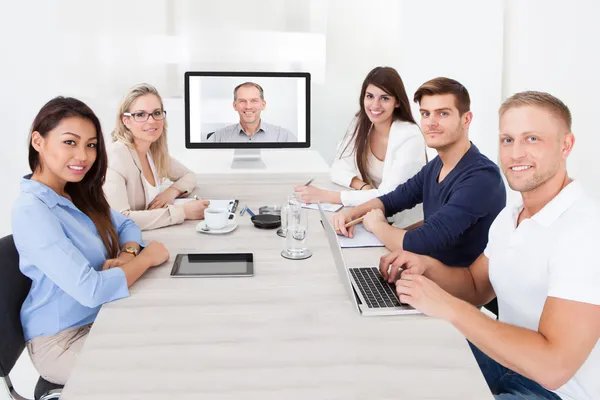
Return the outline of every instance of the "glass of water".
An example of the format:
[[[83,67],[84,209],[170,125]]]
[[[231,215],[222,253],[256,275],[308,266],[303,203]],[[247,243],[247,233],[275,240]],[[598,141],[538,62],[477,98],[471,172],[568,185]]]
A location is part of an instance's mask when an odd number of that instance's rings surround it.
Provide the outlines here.
[[[299,204],[296,199],[293,195],[287,197],[286,201],[282,204],[281,209],[281,227],[278,231],[277,234],[282,237],[286,237],[286,233],[288,216],[289,206]]]
[[[288,204],[285,219],[286,223],[285,227],[286,239],[286,248],[283,255],[288,258],[295,258],[299,259],[306,258],[310,252],[306,246],[306,242],[308,227],[308,215],[307,210],[303,208],[297,203]],[[284,214],[282,208],[282,218]]]

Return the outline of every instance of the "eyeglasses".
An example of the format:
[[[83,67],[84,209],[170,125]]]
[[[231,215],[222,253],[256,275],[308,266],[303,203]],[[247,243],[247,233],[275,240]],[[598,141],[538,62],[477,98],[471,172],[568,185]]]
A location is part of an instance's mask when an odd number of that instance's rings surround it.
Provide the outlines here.
[[[157,110],[150,113],[143,111],[133,113],[125,112],[122,114],[125,116],[133,117],[134,121],[139,122],[145,122],[149,119],[150,115],[156,121],[158,121],[166,119],[166,111],[163,111]]]

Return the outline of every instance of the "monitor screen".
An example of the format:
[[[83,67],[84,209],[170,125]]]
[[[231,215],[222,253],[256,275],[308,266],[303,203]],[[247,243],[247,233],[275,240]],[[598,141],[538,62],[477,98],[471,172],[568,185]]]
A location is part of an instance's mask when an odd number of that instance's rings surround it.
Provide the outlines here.
[[[257,72],[186,72],[185,77],[186,148],[310,148],[310,73]]]

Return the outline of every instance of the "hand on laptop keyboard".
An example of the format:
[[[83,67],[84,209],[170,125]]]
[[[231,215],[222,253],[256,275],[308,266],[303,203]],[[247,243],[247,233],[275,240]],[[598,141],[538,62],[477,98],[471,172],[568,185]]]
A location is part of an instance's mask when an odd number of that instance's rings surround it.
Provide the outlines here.
[[[390,283],[394,283],[401,277],[401,273],[404,272],[413,275],[423,275],[426,270],[426,257],[402,250],[398,250],[381,257],[379,266],[379,270],[382,276]]]

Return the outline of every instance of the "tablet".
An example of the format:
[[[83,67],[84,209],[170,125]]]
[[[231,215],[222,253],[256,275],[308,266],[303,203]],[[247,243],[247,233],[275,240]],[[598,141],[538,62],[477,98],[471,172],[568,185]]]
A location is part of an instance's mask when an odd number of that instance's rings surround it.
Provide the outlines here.
[[[174,277],[226,277],[253,276],[253,253],[203,253],[201,254],[177,254],[170,276]]]

